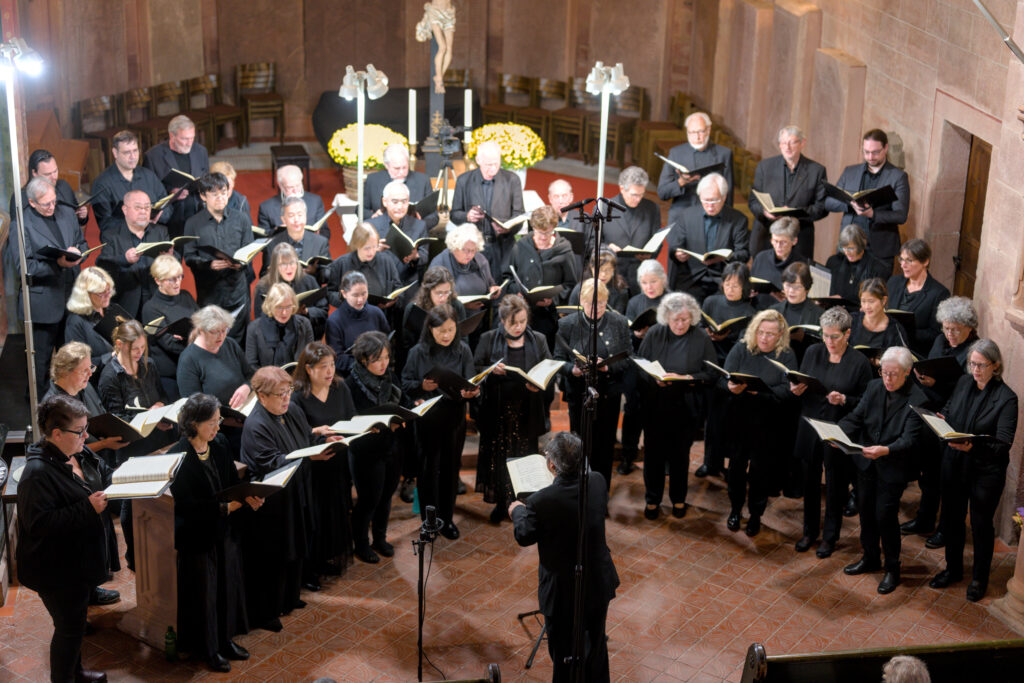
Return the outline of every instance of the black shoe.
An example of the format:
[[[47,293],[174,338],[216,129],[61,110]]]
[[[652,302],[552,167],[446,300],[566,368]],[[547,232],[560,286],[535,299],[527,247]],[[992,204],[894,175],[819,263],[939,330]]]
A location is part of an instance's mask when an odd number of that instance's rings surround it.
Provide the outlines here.
[[[760,518],[751,516],[748,521],[745,532],[748,537],[755,537],[761,530],[761,525]]]
[[[738,531],[740,527],[741,518],[739,513],[731,513],[728,518],[726,523],[727,527],[730,531]]]
[[[322,585],[316,580],[304,581],[301,587],[305,590],[312,592],[318,592],[322,589]]]
[[[380,558],[376,552],[369,546],[365,546],[361,547],[357,547],[354,552],[355,557],[356,557],[363,562],[371,564],[375,564],[380,562]]]
[[[966,599],[971,602],[977,602],[983,598],[987,590],[987,583],[975,579],[970,582],[966,591]]]
[[[373,542],[370,547],[377,552],[380,556],[389,558],[394,556],[395,553],[394,546],[383,539],[380,539]]]
[[[412,503],[414,499],[414,492],[416,488],[416,478],[406,478],[402,480],[399,489],[399,496],[402,501],[406,503]]]
[[[877,590],[878,593],[883,595],[891,593],[900,583],[900,575],[899,571],[887,571],[884,575],[882,580],[879,584]]]
[[[852,576],[877,571],[881,569],[881,564],[877,561],[870,561],[862,557],[860,560],[844,567],[844,573]]]
[[[712,470],[705,464],[700,465],[694,473],[696,477],[702,478],[710,476],[720,476],[721,472],[717,470]]]
[[[106,589],[98,586],[93,588],[90,598],[89,605],[107,605],[117,603],[120,599],[119,591]]]
[[[207,662],[209,667],[212,671],[226,673],[231,671],[231,666],[229,661],[225,657],[218,653],[210,657]]]
[[[260,626],[261,629],[273,632],[280,632],[283,630],[283,626],[279,618],[273,618]]]
[[[229,660],[241,661],[248,660],[250,656],[249,652],[243,647],[232,641],[229,641],[227,646],[223,650],[221,654]]]
[[[644,510],[644,517],[649,520],[657,520],[660,515],[660,506],[656,505],[647,505]]]
[[[943,589],[954,583],[958,582],[962,580],[962,574],[950,572],[947,568],[941,571],[930,580],[928,585],[932,588],[937,589]]]
[[[635,468],[633,465],[633,457],[628,457],[624,455],[616,469],[617,473],[621,475],[629,475]]]
[[[489,515],[489,519],[492,524],[500,524],[502,520],[508,519],[508,515],[507,508],[503,507],[499,502],[492,510]]]
[[[672,510],[672,516],[675,518],[684,518],[688,511],[689,505],[684,503],[682,506],[673,505]]]
[[[854,517],[858,515],[858,507],[855,499],[851,496],[844,507],[843,512],[843,517]]]
[[[916,534],[925,535],[931,534],[934,527],[933,525],[925,525],[915,518],[915,519],[907,522],[900,525],[901,534],[906,535]]]
[[[458,495],[463,495],[467,493],[468,487],[461,479],[458,481],[457,492]]]
[[[815,554],[820,559],[825,559],[829,557],[833,554],[835,545],[833,541],[823,540],[820,544]]]
[[[458,527],[452,522],[446,522],[440,531],[441,535],[450,540],[456,540],[461,536]]]
[[[807,552],[816,540],[808,536],[804,536],[796,542],[795,547],[796,552]]]
[[[946,543],[942,532],[940,530],[926,539],[925,544],[926,548],[933,549],[943,548]]]
[[[306,607],[307,603],[301,599],[297,599],[293,605],[291,609],[302,609]],[[292,612],[290,609],[288,613]]]
[[[75,678],[76,683],[106,683],[108,679],[106,674],[103,672],[83,669],[83,670],[76,673]]]

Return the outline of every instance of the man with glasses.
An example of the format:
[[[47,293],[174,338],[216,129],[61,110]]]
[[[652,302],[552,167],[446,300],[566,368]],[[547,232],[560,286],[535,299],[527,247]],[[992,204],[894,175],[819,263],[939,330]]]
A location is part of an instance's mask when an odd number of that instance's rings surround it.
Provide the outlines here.
[[[367,176],[364,186],[364,216],[375,218],[382,216],[386,212],[385,189],[390,183],[397,182],[406,186],[410,205],[414,205],[432,192],[430,181],[425,174],[410,169],[410,160],[408,148],[404,144],[396,143],[385,148],[382,154],[384,168]],[[437,225],[439,218],[436,211],[425,216],[413,215],[423,220],[428,231]]]
[[[184,234],[199,238],[185,243],[184,259],[195,277],[197,303],[202,307],[216,305],[233,314],[234,319],[228,335],[241,344],[246,324],[249,318],[249,290],[246,266],[234,261],[216,257],[206,249],[211,247],[229,255],[253,241],[251,218],[226,209],[230,193],[227,178],[218,172],[203,176],[199,183],[200,196],[207,207],[188,220]]]
[[[33,331],[35,378],[40,395],[45,391],[51,354],[61,341],[66,310],[65,306],[80,268],[80,258],[69,259],[63,255],[56,258],[44,256],[38,252],[45,247],[51,247],[78,254],[89,248],[76,218],[74,210],[62,204],[58,205],[55,187],[44,177],[38,176],[30,180],[26,188],[30,206],[24,208],[25,255]],[[10,233],[11,255],[14,263],[19,264],[20,235],[16,225],[12,225]],[[19,318],[25,320],[24,299],[20,295],[17,300]]]
[[[149,196],[143,190],[131,190],[125,195],[121,204],[123,220],[111,221],[104,237],[105,245],[97,259],[97,265],[107,271],[114,279],[116,295],[114,301],[135,318],[140,319],[142,307],[156,289],[156,283],[148,271],[154,260],[160,253],[175,254],[172,247],[138,253],[137,248],[143,243],[166,242],[169,238],[166,226],[150,223],[151,203]]]
[[[634,255],[621,250],[629,246],[640,248],[661,228],[660,211],[654,202],[644,197],[649,178],[645,170],[637,166],[631,166],[624,169],[619,175],[618,181],[620,193],[613,198],[614,201],[627,207],[625,213],[617,209],[612,210],[613,218],[605,224],[602,234],[602,244],[615,252],[618,260],[616,266],[617,272],[624,277],[629,286],[629,292],[631,297],[639,293],[640,289],[636,274],[641,261],[647,258],[656,258],[661,251],[661,243],[653,254]]]
[[[281,219],[284,200],[289,197],[296,197],[301,199],[306,206],[306,219],[311,224],[315,224],[325,215],[325,208],[322,200],[318,195],[304,191],[304,179],[302,170],[296,165],[286,165],[278,168],[275,176],[280,193],[261,202],[258,211],[257,225],[268,230],[281,225]],[[326,220],[318,232],[320,236],[330,240],[330,232]]]
[[[280,223],[285,227],[285,231],[276,234],[263,252],[260,276],[265,275],[269,267],[274,248],[281,243],[290,244],[295,250],[300,261],[307,261],[317,255],[329,259],[327,263],[306,267],[305,272],[316,277],[320,272],[320,266],[326,267],[331,259],[328,239],[320,234],[314,233],[306,229],[308,208],[303,198],[292,196],[284,199],[281,203]],[[318,281],[323,281],[318,277]]]
[[[669,253],[668,283],[671,290],[688,292],[700,302],[717,291],[721,281],[722,270],[727,262],[746,262],[749,257],[749,231],[746,217],[737,210],[725,205],[725,196],[729,188],[726,179],[719,174],[710,174],[700,181],[697,188],[699,203],[684,210],[667,238]],[[703,254],[720,249],[732,250],[728,257],[710,256],[702,260],[688,253]]]
[[[169,139],[148,150],[145,156],[144,165],[155,173],[162,183],[167,194],[175,193],[189,182],[186,176],[171,173],[172,168],[199,179],[209,173],[209,157],[206,148],[195,140],[196,132],[194,123],[186,115],[178,115],[171,119],[168,125]],[[165,208],[164,215],[169,234],[174,238],[183,234],[186,221],[199,212],[201,208],[199,197],[185,189],[173,204]]]
[[[783,271],[791,264],[797,262],[805,262],[805,258],[796,248],[800,242],[798,238],[800,226],[796,219],[791,217],[783,217],[773,222],[770,227],[770,247],[755,253],[751,266],[751,276],[766,280],[779,289],[771,294],[763,292],[758,295],[756,307],[760,310],[767,308],[778,302],[784,301],[785,297],[782,291],[783,283]]]
[[[425,221],[409,213],[410,205],[410,187],[400,180],[393,180],[383,188],[382,199],[383,213],[372,218],[368,221],[376,230],[380,238],[379,248],[387,250],[390,246],[384,243],[393,224],[412,241],[427,237],[428,226]],[[420,274],[426,269],[429,258],[429,242],[424,242],[399,261],[398,267],[400,279],[404,285],[417,280]]]
[[[846,167],[836,183],[837,187],[849,193],[891,186],[896,194],[896,202],[873,206],[855,201],[848,204],[833,197],[825,198],[826,211],[842,213],[842,226],[857,225],[866,235],[871,253],[877,258],[887,264],[891,271],[900,248],[899,226],[907,221],[910,201],[909,181],[906,172],[890,163],[887,158],[888,138],[883,130],[873,129],[864,134],[862,145],[864,162]]]
[[[101,233],[102,241],[106,241],[107,230],[119,222],[122,214],[121,207],[124,198],[129,192],[138,191],[145,193],[150,203],[155,203],[168,194],[154,171],[139,165],[140,153],[138,138],[132,131],[124,130],[114,135],[111,141],[111,151],[115,161],[94,180],[92,187],[92,204],[95,217]],[[165,223],[171,211],[160,212],[156,220]]]
[[[822,165],[802,155],[806,140],[802,131],[798,126],[790,125],[779,130],[777,141],[781,154],[764,159],[757,164],[748,205],[755,219],[750,240],[752,253],[756,255],[767,248],[769,228],[776,219],[781,217],[769,212],[755,196],[754,191],[769,194],[774,206],[784,206],[803,209],[807,215],[799,217],[799,243],[797,248],[805,259],[814,259],[814,222],[828,215],[825,206],[825,194],[826,170]]]
[[[723,195],[724,200],[730,208],[733,204],[732,192],[733,186],[733,175],[732,152],[728,148],[711,142],[712,123],[709,115],[703,112],[698,112],[688,116],[684,122],[688,141],[671,149],[667,158],[691,170],[697,170],[721,163],[723,167],[719,174],[725,179],[727,188]],[[693,173],[687,174],[666,163],[662,169],[658,185],[658,195],[660,199],[671,201],[668,217],[669,222],[679,223],[680,216],[684,210],[698,204],[697,186],[702,176]]]
[[[502,222],[524,214],[521,181],[515,173],[501,168],[501,151],[497,142],[489,141],[479,144],[475,158],[478,168],[460,175],[456,182],[450,215],[449,230],[466,222],[475,224],[483,236],[485,241],[484,254],[487,258],[492,274],[503,273],[506,269],[519,226],[506,229],[485,217],[485,213]]]

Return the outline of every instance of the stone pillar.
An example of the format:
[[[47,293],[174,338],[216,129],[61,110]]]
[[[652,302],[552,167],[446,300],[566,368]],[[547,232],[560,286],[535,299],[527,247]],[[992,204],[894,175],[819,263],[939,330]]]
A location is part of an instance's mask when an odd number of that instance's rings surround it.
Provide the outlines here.
[[[763,119],[769,94],[772,41],[773,4],[764,0],[740,0],[736,5],[732,26],[728,80],[724,82],[726,94],[722,116],[724,123],[738,139],[739,143],[749,149],[757,149],[762,139]]]
[[[174,499],[169,492],[155,499],[138,499],[132,501],[135,547],[136,607],[124,614],[118,626],[120,630],[162,651],[167,627],[172,626],[177,632],[177,599],[176,552],[174,548]]]
[[[805,151],[807,156],[825,165],[828,179],[835,181],[845,166],[860,161],[860,143],[866,79],[866,66],[854,57],[840,50],[819,48],[815,53],[813,80],[811,91],[815,107],[811,110],[807,131],[808,142]],[[823,263],[832,252],[838,238],[840,214],[831,214],[816,224],[816,260]]]
[[[705,107],[710,107],[709,113],[720,115],[725,111],[728,92],[733,85],[730,81],[730,59],[734,33],[733,26],[738,0],[719,0],[717,10],[717,37],[713,39],[710,50],[712,61],[711,67],[712,81],[705,90],[710,100],[703,102]],[[695,30],[699,28],[708,28],[705,22],[695,20]],[[715,15],[712,8],[711,21],[716,21]],[[709,35],[715,36],[715,32]]]
[[[724,28],[724,24],[719,19],[721,13],[732,6],[732,0],[694,0],[691,59],[688,94],[703,107],[711,109],[714,102],[715,70],[719,65],[716,59],[716,49],[720,33]],[[724,94],[725,88],[718,88]]]
[[[814,60],[815,50],[820,46],[822,25],[822,11],[814,5],[796,0],[778,0],[775,6],[772,24],[772,37],[769,91],[764,117],[762,142],[752,141],[747,147],[756,152],[760,143],[760,153],[764,158],[778,154],[777,131],[785,125],[797,125],[806,130],[810,118]]]

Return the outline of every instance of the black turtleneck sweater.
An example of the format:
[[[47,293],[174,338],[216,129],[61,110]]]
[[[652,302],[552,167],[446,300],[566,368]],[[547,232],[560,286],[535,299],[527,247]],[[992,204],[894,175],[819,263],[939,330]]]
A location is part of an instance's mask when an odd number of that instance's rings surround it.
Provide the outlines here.
[[[379,331],[387,334],[390,330],[383,311],[376,306],[366,304],[359,310],[355,309],[342,299],[341,305],[327,319],[326,341],[336,353],[336,370],[346,377],[355,361],[348,351],[360,334],[370,331]]]
[[[141,321],[144,325],[162,316],[161,325],[166,325],[192,315],[199,308],[190,292],[183,290],[176,296],[169,296],[157,290],[149,300],[143,305]],[[150,337],[150,356],[156,364],[161,377],[175,378],[178,358],[187,345],[187,339],[178,339],[171,335],[163,334],[157,337]]]

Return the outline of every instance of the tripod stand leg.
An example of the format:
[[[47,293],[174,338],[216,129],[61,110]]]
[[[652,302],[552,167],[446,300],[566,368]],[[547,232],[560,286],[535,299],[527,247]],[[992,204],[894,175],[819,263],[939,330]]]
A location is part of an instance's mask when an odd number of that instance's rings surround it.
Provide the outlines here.
[[[546,623],[545,623],[535,642],[529,657],[524,668],[529,670],[532,666],[536,655],[542,642],[546,635]]]

